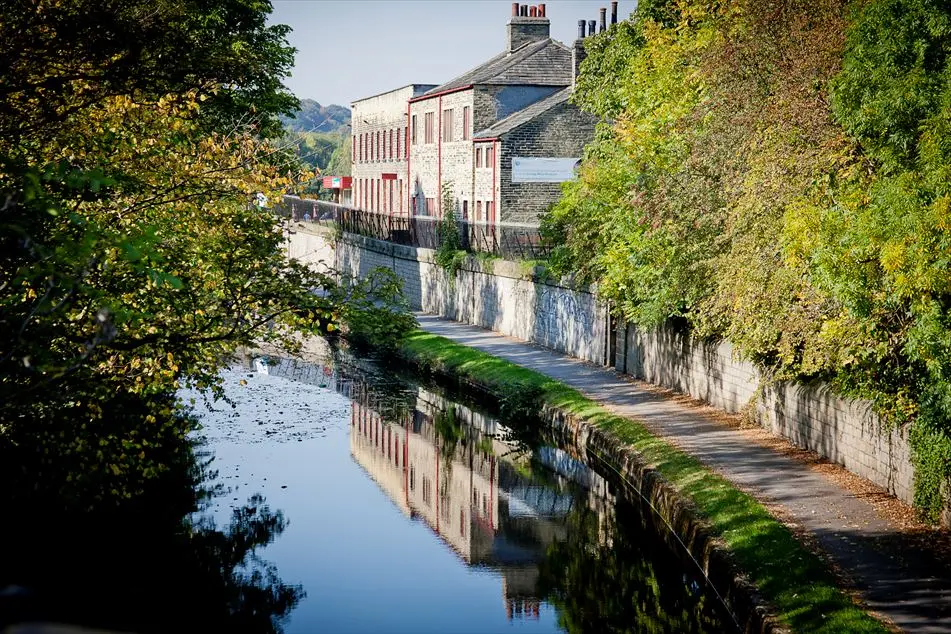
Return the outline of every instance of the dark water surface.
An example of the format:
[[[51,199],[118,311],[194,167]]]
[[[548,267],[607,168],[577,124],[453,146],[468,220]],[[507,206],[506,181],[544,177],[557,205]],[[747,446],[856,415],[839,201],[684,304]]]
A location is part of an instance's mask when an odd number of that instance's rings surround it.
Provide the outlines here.
[[[736,628],[694,565],[668,546],[650,515],[618,485],[572,457],[572,447],[555,447],[539,435],[538,426],[510,420],[507,425],[468,397],[358,361],[309,363],[275,357],[254,359],[224,372],[226,392],[234,406],[218,401],[209,408],[193,393],[203,428],[201,449],[211,460],[214,496],[188,523],[182,542],[149,533],[110,535],[108,526],[86,540],[94,550],[76,559],[74,546],[52,549],[40,565],[50,567],[71,558],[60,583],[72,597],[47,600],[39,614],[47,619],[143,632],[180,631],[284,632],[291,634],[384,632],[433,633],[556,632],[725,632]],[[0,632],[5,604],[0,596]]]
[[[209,421],[207,431],[218,469],[249,492],[260,493],[291,520],[288,529],[260,555],[273,563],[286,583],[300,584],[307,593],[285,624],[285,632],[576,632],[728,632],[733,624],[693,568],[668,551],[651,522],[597,473],[573,459],[567,451],[551,446],[526,446],[522,438],[483,409],[447,398],[441,389],[366,368],[312,364],[276,359],[254,362],[243,387],[258,409],[226,423]],[[315,409],[317,419],[287,420],[292,405],[282,405],[278,393],[290,387],[298,399],[303,387],[315,400],[297,404],[297,411]],[[223,519],[236,501],[225,499],[216,510]],[[280,431],[261,437],[259,430],[273,431],[284,411]]]

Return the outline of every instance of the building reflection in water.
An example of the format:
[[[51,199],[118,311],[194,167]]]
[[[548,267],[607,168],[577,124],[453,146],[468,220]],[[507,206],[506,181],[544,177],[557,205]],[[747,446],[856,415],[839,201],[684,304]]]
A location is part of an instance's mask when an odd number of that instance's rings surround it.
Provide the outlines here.
[[[623,488],[615,489],[597,472],[562,449],[547,445],[528,449],[514,439],[515,434],[492,417],[426,389],[373,370],[338,364],[331,366],[277,359],[256,364],[257,370],[331,388],[348,397],[352,404],[349,437],[351,457],[408,518],[420,520],[456,553],[463,565],[495,571],[500,578],[504,610],[509,620],[539,619],[543,602],[555,607],[560,627],[568,631],[628,631],[633,623],[643,632],[719,632],[734,629],[720,603],[699,584],[704,579],[672,553],[650,516],[631,504]]]
[[[418,388],[415,405],[400,415],[384,417],[357,393],[350,393],[353,400],[350,441],[351,455],[408,517],[422,519],[467,565],[492,569],[500,573],[506,614],[510,618],[538,618],[541,604],[537,591],[540,561],[544,560],[549,543],[567,538],[566,516],[579,501],[577,489],[556,475],[544,480],[530,469],[530,456],[500,438],[511,438],[511,432],[489,417],[458,404],[452,404],[424,389]],[[567,462],[590,478],[588,470],[559,451],[547,449],[548,462]]]

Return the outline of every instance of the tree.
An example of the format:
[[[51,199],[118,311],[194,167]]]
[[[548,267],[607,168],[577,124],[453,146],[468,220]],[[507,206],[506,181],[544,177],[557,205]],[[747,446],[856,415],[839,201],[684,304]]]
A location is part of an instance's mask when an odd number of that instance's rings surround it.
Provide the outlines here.
[[[771,379],[827,380],[842,394],[870,399],[887,425],[910,425],[918,507],[933,520],[948,507],[951,488],[951,200],[951,65],[951,7],[937,0],[781,0],[726,2],[651,0],[628,22],[586,41],[587,54],[573,99],[584,109],[604,118],[594,143],[588,146],[578,181],[566,183],[564,196],[545,221],[545,231],[555,243],[551,265],[556,273],[574,271],[593,282],[623,317],[647,328],[667,323],[691,329],[695,336],[727,339],[747,358],[758,363]]]
[[[329,162],[325,171],[329,174],[337,176],[346,176],[351,175],[352,143],[352,136],[344,136],[341,143],[335,148],[330,158]]]
[[[175,414],[174,391],[185,383],[214,389],[218,365],[237,347],[266,339],[294,347],[294,331],[325,332],[340,328],[343,317],[360,313],[347,304],[351,294],[382,312],[393,306],[399,291],[390,284],[359,283],[341,289],[333,280],[283,256],[281,227],[274,216],[252,203],[261,192],[271,201],[308,176],[294,171],[292,157],[266,140],[278,131],[277,115],[297,105],[279,84],[292,60],[285,27],[265,25],[271,5],[254,0],[70,2],[46,1],[3,8],[0,59],[15,71],[0,78],[0,183],[3,207],[0,264],[0,463],[10,483],[48,490],[62,502],[131,496],[164,467],[162,446],[189,431],[189,422]]]

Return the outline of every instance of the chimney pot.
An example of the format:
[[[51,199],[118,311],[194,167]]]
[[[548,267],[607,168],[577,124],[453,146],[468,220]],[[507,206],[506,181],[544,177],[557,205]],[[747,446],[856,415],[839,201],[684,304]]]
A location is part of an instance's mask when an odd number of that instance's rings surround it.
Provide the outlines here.
[[[512,52],[528,44],[543,41],[550,38],[550,21],[542,15],[539,7],[518,3],[518,15],[513,15],[506,27],[508,51]],[[513,10],[517,6],[513,2]]]
[[[516,18],[519,14],[519,3],[512,3],[512,13],[511,15]]]
[[[612,0],[611,5],[611,24],[617,24],[617,16],[618,4],[617,0]]]
[[[606,31],[606,15],[607,9],[603,7],[599,9],[600,18],[599,31],[600,32]]]
[[[547,17],[546,16],[546,5],[543,3],[538,5],[538,17],[543,18]]]
[[[585,31],[586,21],[584,20],[578,20],[578,39],[584,39],[585,35]]]
[[[596,24],[596,20],[589,20],[588,23],[588,36],[592,36],[595,35]]]

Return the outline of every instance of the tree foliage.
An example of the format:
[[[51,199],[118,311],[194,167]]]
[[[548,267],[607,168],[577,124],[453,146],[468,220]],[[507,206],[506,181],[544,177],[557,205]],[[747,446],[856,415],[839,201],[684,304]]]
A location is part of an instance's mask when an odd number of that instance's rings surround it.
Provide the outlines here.
[[[951,8],[936,0],[794,0],[744,1],[669,0],[650,3],[629,22],[590,40],[574,100],[583,108],[604,118],[576,181],[566,185],[564,197],[547,219],[545,229],[558,243],[551,260],[556,271],[577,270],[613,302],[624,317],[649,327],[677,319],[702,336],[727,338],[776,378],[827,378],[846,393],[871,398],[888,422],[914,422],[910,432],[916,460],[917,503],[932,518],[942,509],[941,488],[951,486],[951,355],[949,201],[951,90],[949,59]]]
[[[252,203],[262,194],[272,201],[303,178],[288,155],[269,141],[279,130],[277,116],[296,107],[296,100],[280,87],[294,52],[285,42],[286,27],[265,25],[271,5],[257,0],[65,2],[47,0],[4,7],[0,13],[0,57],[12,71],[0,77],[0,240],[0,463],[8,484],[50,493],[63,503],[131,496],[164,468],[162,446],[189,431],[188,421],[176,415],[174,391],[185,384],[214,388],[218,366],[237,347],[263,340],[294,346],[293,330],[324,332],[340,328],[345,317],[359,314],[348,302],[351,296],[379,298],[360,284],[339,288],[334,279],[285,258],[280,224],[269,212]],[[379,311],[398,307],[381,302]]]

